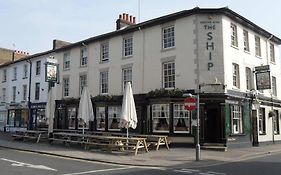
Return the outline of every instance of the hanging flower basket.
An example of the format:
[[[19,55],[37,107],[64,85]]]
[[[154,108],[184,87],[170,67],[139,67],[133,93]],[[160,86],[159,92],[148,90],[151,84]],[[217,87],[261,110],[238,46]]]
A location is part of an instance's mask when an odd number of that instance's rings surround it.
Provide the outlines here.
[[[270,110],[268,114],[269,117],[271,117],[275,116],[275,112],[271,110]]]

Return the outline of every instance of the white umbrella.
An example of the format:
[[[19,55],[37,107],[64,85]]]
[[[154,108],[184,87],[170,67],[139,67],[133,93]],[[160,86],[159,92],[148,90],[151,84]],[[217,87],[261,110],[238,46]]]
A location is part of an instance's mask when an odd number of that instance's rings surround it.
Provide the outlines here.
[[[45,111],[45,115],[47,119],[48,125],[48,134],[52,133],[53,131],[53,122],[55,110],[55,96],[54,87],[51,87],[49,90],[48,95]]]
[[[89,126],[89,121],[92,121],[94,119],[94,115],[93,110],[91,99],[89,91],[87,87],[84,87],[80,99],[78,113],[78,119],[81,120],[79,119],[83,120],[83,133],[84,135],[85,124]]]
[[[128,145],[128,138],[129,134],[128,129],[131,128],[135,129],[137,126],[137,117],[135,105],[133,94],[130,81],[126,85],[125,90],[123,95],[122,110],[121,116],[120,119],[120,127],[122,128],[126,128],[127,130],[127,147]]]

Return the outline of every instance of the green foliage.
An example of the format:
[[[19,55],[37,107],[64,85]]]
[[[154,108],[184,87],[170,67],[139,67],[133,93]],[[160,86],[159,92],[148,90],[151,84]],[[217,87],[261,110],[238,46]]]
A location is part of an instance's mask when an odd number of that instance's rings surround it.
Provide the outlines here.
[[[183,95],[186,91],[185,90],[177,89],[173,89],[169,90],[162,88],[160,89],[156,89],[147,93],[146,97],[151,97],[149,98],[154,97],[183,97]]]

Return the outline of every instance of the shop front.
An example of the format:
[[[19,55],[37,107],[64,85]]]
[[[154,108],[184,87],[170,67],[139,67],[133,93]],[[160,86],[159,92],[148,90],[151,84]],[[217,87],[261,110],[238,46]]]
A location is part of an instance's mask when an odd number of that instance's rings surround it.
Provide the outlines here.
[[[46,103],[31,103],[31,109],[32,123],[33,129],[39,129],[46,128],[48,127],[46,115],[45,117],[45,111]]]
[[[25,106],[27,105],[17,104],[9,104],[8,109],[7,118],[7,122],[6,129],[9,131],[25,130],[27,129],[28,121],[28,108]]]

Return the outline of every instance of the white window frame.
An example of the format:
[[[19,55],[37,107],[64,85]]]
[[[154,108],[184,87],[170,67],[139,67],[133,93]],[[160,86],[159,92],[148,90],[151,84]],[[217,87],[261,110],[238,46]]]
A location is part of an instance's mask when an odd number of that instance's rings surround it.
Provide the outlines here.
[[[121,115],[122,107],[120,106],[108,106],[108,130],[111,131],[120,131],[120,127],[119,126]],[[113,120],[115,120],[115,119],[118,121],[113,123]]]
[[[14,67],[13,70],[13,80],[17,80],[17,67]]]
[[[152,128],[153,132],[167,133],[169,132],[170,124],[170,105],[168,104],[152,104],[152,110],[151,108],[152,118],[152,123],[153,121]]]
[[[191,112],[185,109],[183,103],[177,103],[173,104],[173,129],[174,133],[191,133]],[[183,122],[185,126],[178,126],[179,122]],[[184,121],[179,121],[182,120]],[[181,124],[183,123],[179,123]]]
[[[106,122],[106,115],[105,110],[106,110],[104,106],[98,106],[100,107],[96,107],[96,119],[97,127],[96,125],[97,130],[99,130],[104,131],[106,127],[105,123],[106,124],[105,120]]]
[[[265,135],[266,133],[266,119],[265,112],[265,108],[259,108],[259,129],[258,127],[259,131],[259,135]]]
[[[70,52],[65,52],[63,55],[63,70],[69,70],[70,68]]]
[[[13,86],[12,89],[12,101],[15,102],[16,100],[16,86]]]
[[[105,62],[109,60],[109,42],[104,42],[106,43],[103,43],[100,45],[101,55],[100,54],[101,58],[101,62]]]
[[[270,43],[270,61],[273,63],[275,63],[275,53],[274,44],[272,43]]]
[[[176,88],[175,87],[175,83],[176,79],[175,74],[175,61],[169,61],[167,62],[163,62],[162,65],[162,76],[163,78],[162,83],[163,81],[162,87],[166,89]]]
[[[123,55],[124,57],[128,57],[133,56],[133,36],[131,36],[123,38]]]
[[[175,47],[175,28],[174,26],[170,26],[168,27],[162,28],[162,47],[163,49],[167,49]]]
[[[2,82],[6,82],[7,80],[7,69],[3,69],[3,78]]]
[[[23,101],[27,101],[27,85],[25,85],[27,84],[23,85],[23,89],[21,90],[23,90],[23,94],[22,99]]]
[[[23,78],[27,78],[28,76],[28,65],[26,64],[24,64],[23,71]]]
[[[34,95],[35,100],[39,100],[40,98],[40,83],[38,82],[36,83],[35,84],[35,97]]]
[[[108,92],[108,71],[101,71],[100,74],[100,94],[107,94]]]
[[[64,97],[68,97],[69,95],[69,86],[70,88],[69,83],[69,79],[70,81],[69,77],[64,77],[63,80],[63,95]]]
[[[41,73],[41,60],[37,60],[39,61],[36,61],[36,75],[40,75]]]
[[[132,67],[126,67],[128,68],[123,68],[122,71],[122,82],[123,88],[122,86],[123,90],[124,92],[125,87],[127,82],[131,82],[132,85]]]
[[[280,134],[279,119],[279,114],[278,110],[274,110],[275,115],[272,117],[273,123],[273,127],[274,133],[275,135]]]
[[[2,101],[5,102],[6,102],[6,88],[2,88]]]
[[[244,44],[244,51],[250,52],[249,43],[249,35],[247,30],[243,30],[243,34]]]
[[[231,122],[232,134],[242,134],[243,132],[243,123],[242,110],[241,106],[237,105],[231,105]]]
[[[261,46],[260,37],[255,35],[255,54],[257,57],[261,57]]]
[[[253,80],[253,76],[251,68],[247,67],[245,68],[246,80],[246,88],[247,90],[251,90],[253,86],[252,84]]]
[[[232,64],[232,70],[233,68],[232,72],[233,74],[232,73],[233,77],[233,86],[237,88],[240,88],[240,76],[239,65],[235,63]]]
[[[238,47],[238,41],[237,30],[237,26],[231,23],[231,27],[230,25],[231,31],[231,46]]]
[[[87,66],[88,62],[88,52],[87,47],[83,47],[82,49],[81,47],[80,54],[80,66],[83,67]]]
[[[272,76],[272,82],[271,80],[272,84],[272,95],[277,96],[277,84],[276,77],[274,76]]]
[[[81,75],[79,77],[79,91],[80,93],[79,94],[81,95],[85,86],[87,86],[87,75],[85,74]]]

